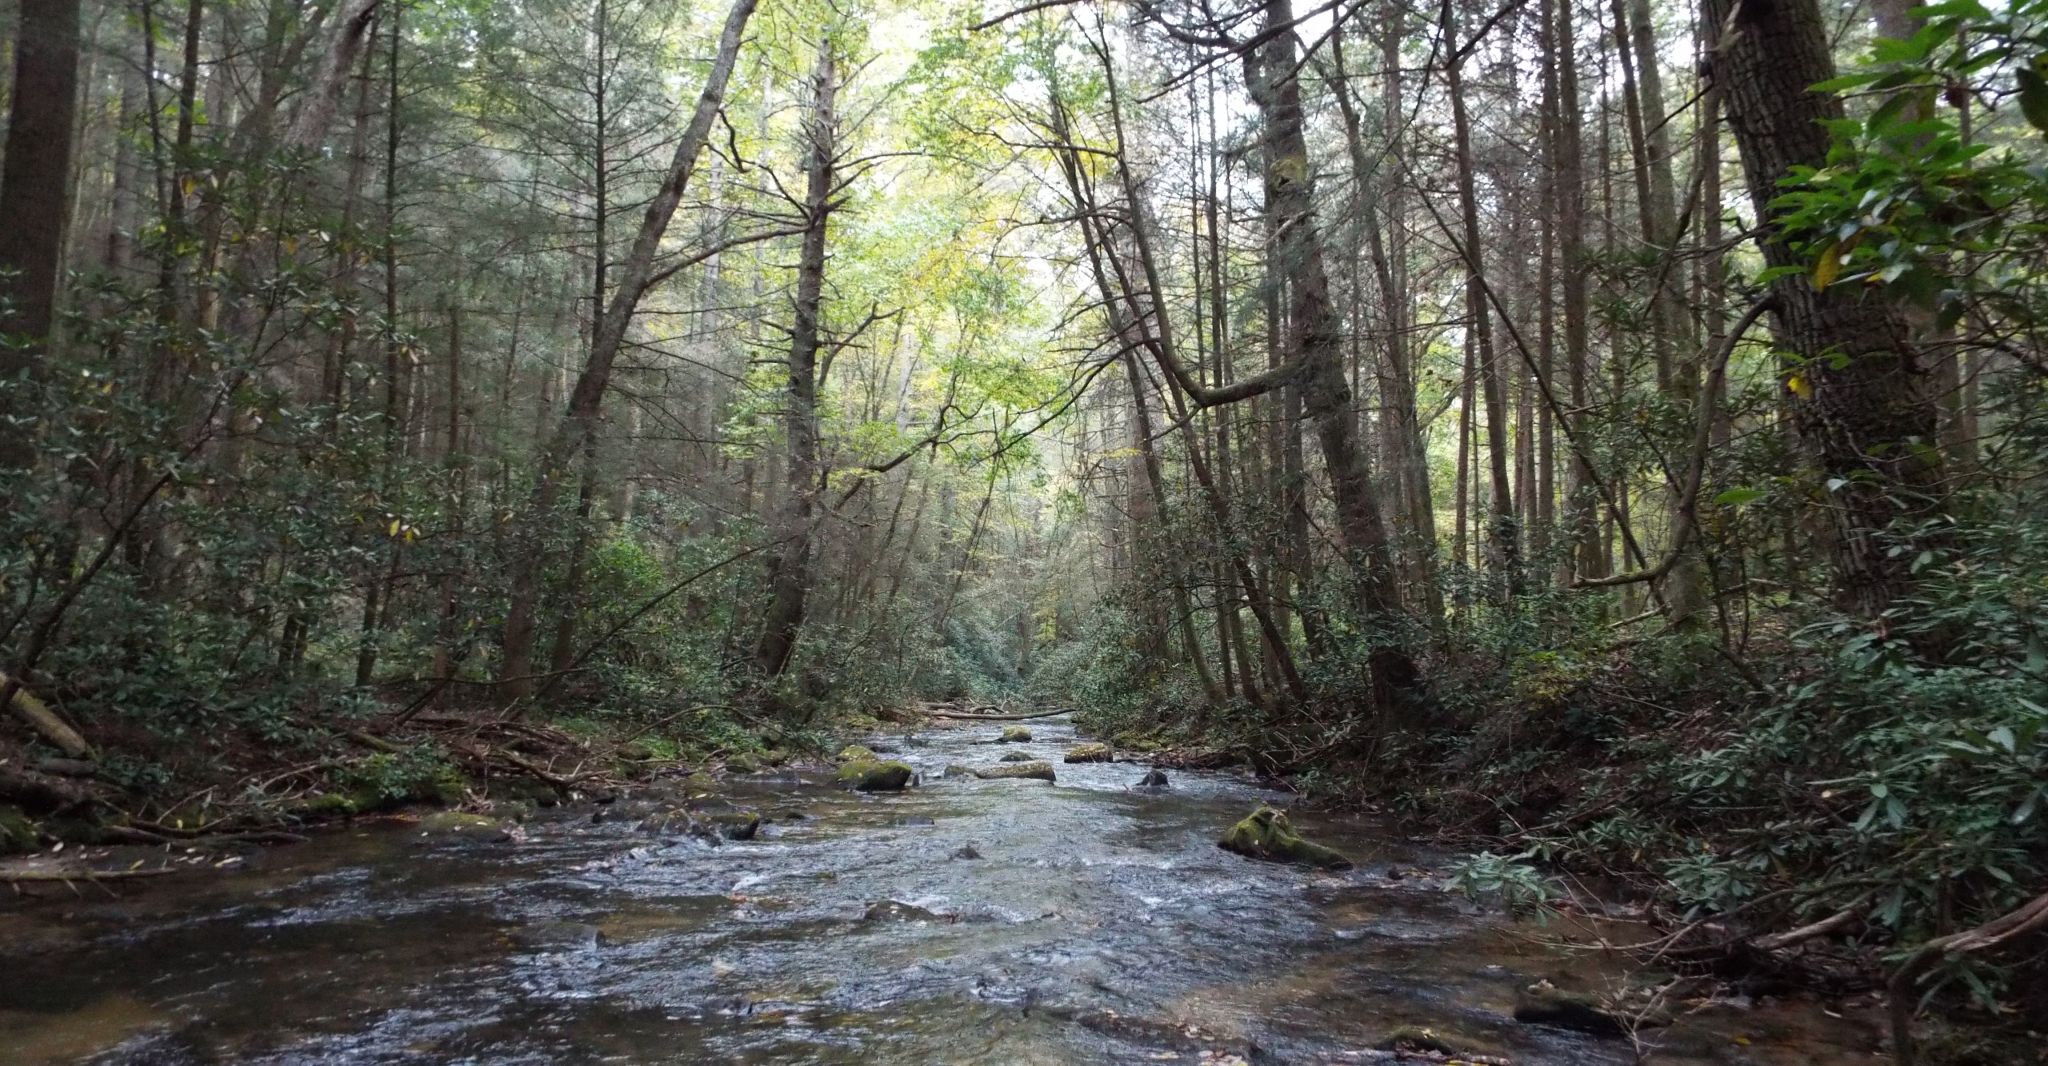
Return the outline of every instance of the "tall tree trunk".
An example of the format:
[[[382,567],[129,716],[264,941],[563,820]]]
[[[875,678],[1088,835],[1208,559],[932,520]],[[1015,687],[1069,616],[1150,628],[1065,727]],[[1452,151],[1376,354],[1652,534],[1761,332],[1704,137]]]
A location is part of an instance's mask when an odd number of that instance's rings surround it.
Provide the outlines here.
[[[75,138],[80,9],[78,0],[21,0],[15,44],[15,62],[4,163],[0,168],[0,271],[14,272],[6,300],[0,300],[0,333],[28,339],[28,345],[0,345],[0,378],[33,383],[41,378],[55,322],[63,268],[63,253]],[[0,460],[0,470],[28,468],[33,462],[33,441],[25,425],[35,412],[16,409],[15,397],[0,391]]]
[[[788,454],[787,473],[789,496],[776,526],[778,545],[771,554],[767,572],[771,598],[755,653],[756,668],[769,677],[780,676],[790,663],[805,616],[813,541],[812,523],[820,477],[817,411],[817,364],[822,341],[822,308],[828,229],[836,180],[838,71],[834,47],[829,31],[821,34],[813,77],[813,98],[804,124],[806,189],[803,205],[805,227],[799,259],[784,414]]]
[[[1329,283],[1314,213],[1313,184],[1302,107],[1291,0],[1265,0],[1263,19],[1267,40],[1245,53],[1246,80],[1263,125],[1265,198],[1268,212],[1277,219],[1280,261],[1290,287],[1290,345],[1300,359],[1304,414],[1314,421],[1324,464],[1336,505],[1336,524],[1351,568],[1353,621],[1372,634],[1371,671],[1375,710],[1392,711],[1398,691],[1412,687],[1418,679],[1415,665],[1393,635],[1401,615],[1394,589],[1390,550],[1364,455],[1357,439],[1357,419],[1344,365],[1340,334],[1329,300]]]
[[[1712,68],[1741,156],[1754,210],[1766,224],[1758,240],[1768,266],[1798,268],[1772,281],[1774,340],[1789,356],[1793,419],[1800,440],[1818,466],[1830,528],[1826,540],[1838,607],[1865,616],[1876,616],[1911,586],[1909,566],[1916,553],[1889,551],[1885,531],[1896,519],[1928,516],[1942,509],[1934,406],[1922,393],[1923,372],[1898,318],[1882,300],[1845,287],[1816,290],[1807,267],[1769,222],[1780,182],[1794,166],[1825,166],[1829,141],[1826,124],[1844,117],[1839,98],[1809,88],[1835,76],[1824,22],[1815,0],[1705,0],[1703,14],[1722,29]]]

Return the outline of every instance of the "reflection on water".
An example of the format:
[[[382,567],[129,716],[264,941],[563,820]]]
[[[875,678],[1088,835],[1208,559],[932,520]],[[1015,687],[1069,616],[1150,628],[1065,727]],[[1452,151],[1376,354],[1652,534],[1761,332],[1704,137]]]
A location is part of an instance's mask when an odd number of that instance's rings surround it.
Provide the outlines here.
[[[0,919],[0,1059],[10,1063],[902,1063],[1114,1063],[1157,1061],[1337,1062],[1405,1027],[1425,1026],[1474,1051],[1532,1064],[1632,1063],[1628,1042],[1513,1022],[1515,993],[1538,979],[1589,992],[1618,985],[1621,969],[1587,953],[1560,954],[1422,876],[1438,859],[1379,834],[1369,820],[1298,816],[1308,831],[1359,859],[1359,869],[1331,875],[1244,860],[1212,845],[1220,830],[1268,794],[1230,775],[1175,773],[1166,794],[1131,793],[1143,766],[1058,763],[1072,727],[1039,720],[1033,744],[993,746],[993,725],[931,731],[894,754],[920,769],[923,786],[896,796],[856,796],[787,776],[734,783],[725,799],[767,815],[756,840],[722,843],[637,829],[657,799],[629,800],[598,825],[583,811],[561,812],[515,843],[429,837],[402,826],[362,827],[260,855],[250,870],[155,887],[126,901],[93,896],[30,905]],[[1703,1011],[1660,1033],[1666,1062],[1779,1065],[1869,1062],[1877,1038],[1864,1020],[1832,1018],[1810,1003]],[[1057,764],[1059,782],[942,779],[948,763],[986,764],[1018,748]]]

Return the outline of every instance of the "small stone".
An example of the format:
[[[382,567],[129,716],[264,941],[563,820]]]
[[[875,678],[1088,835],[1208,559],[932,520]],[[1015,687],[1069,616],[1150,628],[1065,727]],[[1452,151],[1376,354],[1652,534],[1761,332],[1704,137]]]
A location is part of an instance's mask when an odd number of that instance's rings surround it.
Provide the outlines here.
[[[1023,762],[1033,761],[1031,755],[1022,751],[1014,751],[1006,753],[1000,757],[999,761],[1004,763]]]
[[[955,860],[978,860],[983,858],[982,854],[971,844],[956,849],[949,857]]]

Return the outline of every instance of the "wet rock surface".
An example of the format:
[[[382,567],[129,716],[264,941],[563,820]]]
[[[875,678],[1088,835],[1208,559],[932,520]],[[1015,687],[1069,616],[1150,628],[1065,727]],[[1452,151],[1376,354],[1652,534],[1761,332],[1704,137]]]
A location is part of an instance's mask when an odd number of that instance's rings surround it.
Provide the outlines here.
[[[863,793],[837,787],[836,768],[748,776],[625,797],[596,825],[588,802],[535,811],[517,845],[479,847],[468,834],[424,835],[412,821],[363,822],[250,856],[241,866],[119,898],[100,893],[38,903],[0,902],[0,1062],[19,1065],[390,1064],[722,1063],[890,1066],[1266,1062],[1286,1065],[1385,1060],[1391,1049],[1453,1048],[1533,1066],[1618,1066],[1635,1060],[1626,1038],[1515,1019],[1534,986],[1596,991],[1625,984],[1611,962],[1534,943],[1559,929],[1518,925],[1445,890],[1445,857],[1400,842],[1371,820],[1290,810],[1295,829],[1358,860],[1361,869],[1338,873],[1243,859],[1215,845],[1255,805],[1289,802],[1231,775],[1176,771],[1170,792],[1134,792],[1134,767],[1110,763],[1061,764],[1055,785],[940,776],[947,764],[989,765],[993,724],[924,728],[897,756],[924,784],[908,791]],[[1764,1000],[1747,1010],[1694,1013],[1648,1035],[1671,1048],[1655,1060],[1673,1066],[1846,1066],[1874,1061],[1878,1028],[1862,1017],[1828,1018],[1817,1005]],[[641,831],[641,821],[668,809],[709,817],[763,811],[750,839]],[[1019,749],[1048,765],[1081,740],[1063,719],[1044,719]]]

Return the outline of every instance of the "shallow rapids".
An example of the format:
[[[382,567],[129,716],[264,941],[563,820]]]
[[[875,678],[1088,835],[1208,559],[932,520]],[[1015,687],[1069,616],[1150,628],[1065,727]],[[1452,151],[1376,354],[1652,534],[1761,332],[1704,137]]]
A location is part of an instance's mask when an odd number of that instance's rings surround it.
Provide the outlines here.
[[[719,842],[642,830],[653,798],[541,812],[512,843],[483,834],[432,838],[403,823],[366,824],[253,856],[244,867],[110,896],[87,885],[71,900],[0,903],[0,1061],[16,1064],[411,1063],[816,1063],[820,1064],[1325,1063],[1365,1061],[1403,1028],[1425,1027],[1469,1050],[1534,1066],[1637,1062],[1630,1040],[1514,1022],[1516,992],[1539,981],[1591,993],[1618,985],[1620,961],[1546,945],[1551,930],[1517,924],[1444,888],[1440,857],[1395,841],[1372,822],[1295,812],[1309,836],[1350,853],[1359,868],[1332,874],[1246,860],[1215,847],[1218,833],[1261,801],[1286,801],[1234,775],[1173,772],[1168,793],[1133,793],[1144,764],[1062,764],[1073,726],[1060,719],[1029,722],[1034,742],[1001,746],[996,725],[975,723],[868,741],[921,771],[921,785],[899,795],[860,796],[831,789],[819,773],[770,775],[723,784],[718,799],[763,814],[756,840]],[[1872,1063],[1877,1037],[1870,1025],[1804,1002],[1715,1006],[1647,1035],[1668,1048],[1652,1062],[1750,1064]],[[1058,783],[943,778],[947,764],[989,765],[1015,748],[1055,763]]]

